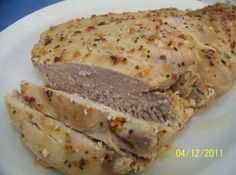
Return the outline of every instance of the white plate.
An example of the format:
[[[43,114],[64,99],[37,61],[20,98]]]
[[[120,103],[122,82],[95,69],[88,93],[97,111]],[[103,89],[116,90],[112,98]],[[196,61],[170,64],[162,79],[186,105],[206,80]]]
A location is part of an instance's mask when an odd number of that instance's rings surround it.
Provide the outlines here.
[[[167,0],[163,1],[153,0],[98,0],[75,0],[71,1],[64,1],[45,8],[34,13],[18,21],[0,33],[0,94],[1,98],[0,103],[0,175],[47,175],[58,174],[57,172],[33,165],[34,157],[22,143],[15,132],[13,132],[8,119],[8,115],[4,103],[3,96],[12,89],[17,88],[22,79],[28,80],[37,83],[42,83],[35,75],[31,65],[30,54],[33,44],[37,42],[40,33],[52,25],[55,25],[73,18],[90,16],[92,14],[99,14],[114,11],[118,12],[160,8],[165,7],[176,7],[181,9],[190,8],[194,9],[203,7],[206,4],[191,0]],[[213,104],[206,110],[198,112],[184,131],[179,134],[173,141],[170,150],[164,154],[156,164],[141,174],[158,175],[187,175],[191,174],[212,175],[232,175],[236,173],[236,167],[233,162],[236,161],[236,111],[235,107],[236,97],[236,87],[235,87],[214,104]],[[175,152],[176,148],[193,149],[199,148],[216,149],[223,149],[223,157],[211,159],[209,158],[176,158]]]

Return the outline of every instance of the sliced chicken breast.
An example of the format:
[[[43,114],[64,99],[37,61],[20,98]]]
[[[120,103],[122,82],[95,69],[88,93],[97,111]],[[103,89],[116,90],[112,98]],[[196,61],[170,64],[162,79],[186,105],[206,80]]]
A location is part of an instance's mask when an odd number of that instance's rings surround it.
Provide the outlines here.
[[[70,175],[75,175],[79,174],[83,175],[94,174],[123,174],[130,171],[139,171],[144,169],[147,165],[151,163],[150,159],[139,158],[128,153],[121,155],[114,151],[108,148],[103,143],[74,130],[69,128],[62,123],[43,114],[25,105],[19,97],[17,92],[16,92],[6,97],[6,102],[12,123],[18,130],[21,136],[22,140],[41,162],[48,166]]]
[[[21,84],[21,89],[20,98],[29,106],[63,123],[69,127],[84,133],[95,139],[103,142],[113,149],[122,154],[123,150],[127,151],[139,156],[154,160],[158,155],[159,152],[164,150],[169,142],[170,138],[178,131],[183,128],[192,116],[193,110],[187,106],[187,102],[173,95],[167,98],[170,101],[171,108],[162,115],[166,115],[169,113],[174,113],[174,118],[170,118],[165,120],[158,120],[154,121],[145,119],[139,119],[126,113],[122,113],[100,103],[97,103],[88,99],[81,97],[77,94],[72,95],[61,91],[54,90],[50,88],[38,86],[31,83],[23,81]]]

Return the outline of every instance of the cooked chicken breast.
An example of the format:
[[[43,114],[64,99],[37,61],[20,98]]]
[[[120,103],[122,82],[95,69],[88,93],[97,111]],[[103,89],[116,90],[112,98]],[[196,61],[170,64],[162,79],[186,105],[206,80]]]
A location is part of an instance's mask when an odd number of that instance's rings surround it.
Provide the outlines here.
[[[192,26],[196,35],[208,49],[201,50],[199,53],[199,68],[198,72],[205,80],[214,93],[214,96],[218,97],[231,88],[235,81],[236,65],[236,53],[235,49],[236,37],[236,10],[235,6],[230,5],[226,4],[216,4],[194,11],[190,11],[186,14],[194,20],[199,22],[194,22]],[[180,88],[184,81],[185,82],[189,75],[184,77],[173,86],[175,90],[181,89],[183,94],[187,94],[185,90],[184,91]],[[195,90],[197,90],[201,92],[200,88]],[[207,26],[208,30],[205,30]],[[199,87],[196,84],[195,87]]]
[[[231,87],[235,79],[235,56],[227,49],[229,44],[218,38],[219,34],[203,22],[176,9],[163,9],[156,10],[117,14],[113,13],[97,16],[93,15],[90,19],[76,19],[60,25],[51,27],[41,34],[39,42],[34,46],[32,53],[32,60],[34,64],[73,63],[85,64],[110,69],[140,80],[147,84],[152,89],[165,90],[169,88],[178,93],[183,97],[191,101],[195,101],[197,106],[202,106],[207,104],[212,99],[219,96]],[[209,13],[215,13],[212,9]]]
[[[236,56],[236,7],[228,4],[223,4],[219,3],[214,5],[208,6],[202,9],[194,10],[196,11],[191,11],[186,14],[189,16],[195,18],[200,21],[207,25],[213,30],[217,33],[218,37],[230,48],[225,51],[230,50],[230,52]]]
[[[38,86],[26,81],[21,82],[21,92],[15,91],[6,97],[6,102],[12,123],[18,129],[23,141],[36,156],[41,161],[47,165],[67,174],[120,174],[141,171],[151,164],[166,147],[173,136],[186,125],[193,115],[193,108],[207,105],[211,100],[218,97],[232,87],[236,77],[235,35],[236,31],[236,8],[230,5],[218,4],[195,11],[181,11],[174,8],[134,12],[126,12],[121,14],[111,13],[99,16],[93,15],[89,18],[74,19],[60,25],[51,27],[41,34],[39,41],[35,44],[32,50],[32,61],[47,86]]]
[[[23,103],[16,91],[6,97],[6,102],[12,123],[18,130],[21,136],[22,140],[27,146],[37,157],[44,164],[49,167],[51,167],[70,175],[75,175],[82,174],[80,175],[115,174],[123,174],[130,171],[139,171],[144,169],[147,165],[151,163],[150,159],[146,159],[131,155],[130,153],[123,153],[122,155],[110,149],[100,141],[94,140],[90,137],[69,128],[62,123],[31,108]]]
[[[177,96],[168,96],[164,94],[159,94],[164,97],[167,96],[168,103],[164,104],[167,109],[164,111],[159,111],[164,116],[170,115],[172,112],[172,117],[164,119],[165,120],[140,119],[125,113],[117,111],[101,103],[97,103],[86,98],[80,97],[79,94],[72,95],[64,92],[45,87],[37,86],[29,82],[22,81],[21,86],[21,90],[20,97],[26,104],[40,112],[57,120],[60,121],[69,127],[81,132],[95,139],[104,142],[109,147],[122,154],[123,150],[127,151],[139,156],[153,160],[157,157],[159,152],[164,150],[169,143],[170,138],[178,131],[183,128],[192,116],[193,110],[187,106],[188,103]],[[169,104],[171,108],[167,108]]]

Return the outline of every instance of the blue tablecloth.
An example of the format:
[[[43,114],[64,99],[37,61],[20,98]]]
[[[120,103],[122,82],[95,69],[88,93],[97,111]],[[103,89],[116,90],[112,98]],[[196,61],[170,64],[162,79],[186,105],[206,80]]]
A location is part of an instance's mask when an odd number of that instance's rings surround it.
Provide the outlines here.
[[[11,24],[23,17],[39,9],[49,5],[63,0],[0,0],[0,32]],[[236,5],[236,0],[198,0],[204,2],[205,2],[210,4],[218,2],[224,2],[234,4]]]
[[[25,16],[37,10],[47,6],[54,3],[61,1],[62,0],[0,0],[0,31],[4,30],[7,27],[16,21]]]

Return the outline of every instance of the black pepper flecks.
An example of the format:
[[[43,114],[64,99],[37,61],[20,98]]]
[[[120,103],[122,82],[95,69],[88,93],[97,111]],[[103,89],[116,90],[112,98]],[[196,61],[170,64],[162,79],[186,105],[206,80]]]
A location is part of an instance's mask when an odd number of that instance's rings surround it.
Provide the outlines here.
[[[60,36],[59,40],[62,41],[66,38],[64,36]]]
[[[214,66],[214,63],[211,61],[209,61],[209,65],[212,66]]]
[[[45,92],[49,100],[50,102],[51,100],[51,98],[53,94],[53,92],[49,90],[46,90]]]
[[[101,26],[107,24],[103,21],[99,23],[98,26]]]
[[[226,65],[226,61],[222,59],[221,58],[221,63],[224,65]]]
[[[56,49],[60,47],[60,45],[58,45],[53,48]]]
[[[80,34],[82,32],[80,31],[76,31],[75,30],[74,35]]]
[[[87,163],[87,161],[85,159],[81,158],[79,163],[79,167],[82,171],[83,170]]]
[[[138,49],[140,52],[143,48],[143,45],[140,45]]]
[[[95,37],[94,42],[97,42],[101,40],[101,38],[96,38]]]
[[[111,59],[114,65],[115,62],[117,62],[117,57],[112,55],[113,56],[110,56]]]
[[[54,61],[55,63],[61,61],[61,57],[56,57],[58,56],[54,57]]]
[[[133,129],[129,129],[128,134],[131,135],[135,132],[134,131]]]
[[[46,46],[49,44],[51,44],[52,40],[51,38],[46,38],[44,44]]]
[[[122,61],[124,62],[122,63],[127,63],[128,62],[127,58],[124,57]]]
[[[208,55],[206,55],[204,56],[208,59],[211,59],[212,57]]]
[[[139,70],[140,68],[138,64],[137,66],[136,64],[135,69]]]

